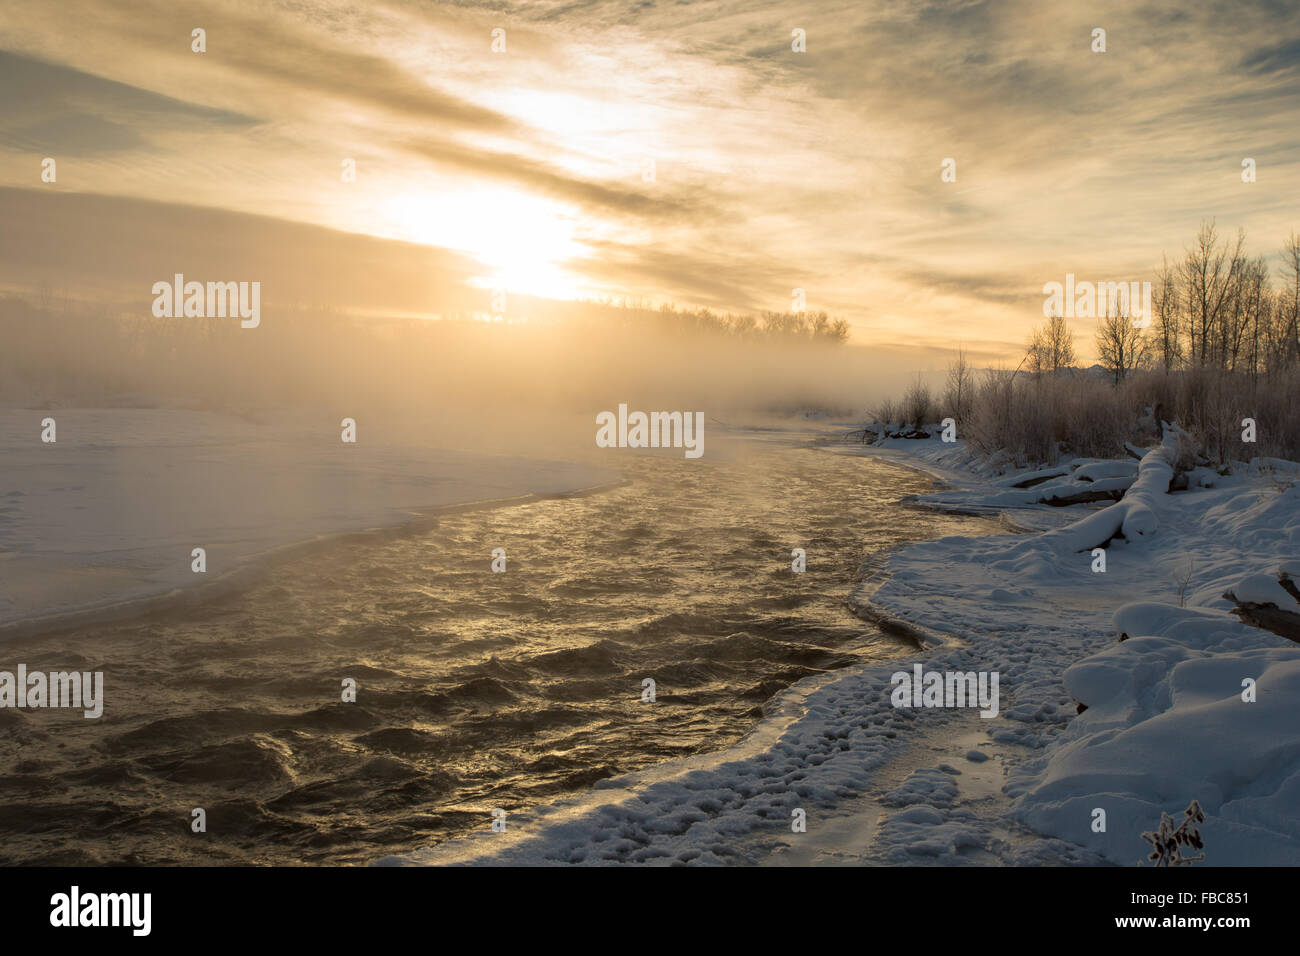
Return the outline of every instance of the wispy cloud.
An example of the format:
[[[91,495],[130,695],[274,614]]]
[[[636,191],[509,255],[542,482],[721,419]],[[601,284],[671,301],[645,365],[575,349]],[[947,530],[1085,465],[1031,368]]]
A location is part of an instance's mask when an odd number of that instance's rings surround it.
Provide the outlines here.
[[[77,70],[0,50],[0,146],[17,151],[83,155],[148,147],[150,135],[184,126],[210,126],[235,131],[253,124],[255,119],[238,113],[196,105]]]

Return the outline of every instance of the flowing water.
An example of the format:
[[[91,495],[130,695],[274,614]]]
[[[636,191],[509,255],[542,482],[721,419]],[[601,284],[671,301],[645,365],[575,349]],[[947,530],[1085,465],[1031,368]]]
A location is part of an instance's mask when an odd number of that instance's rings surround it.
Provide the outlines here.
[[[612,452],[601,462],[622,472],[628,483],[609,492],[441,516],[432,531],[359,546],[337,543],[269,569],[254,587],[193,609],[47,635],[6,645],[6,656],[36,670],[103,670],[107,701],[103,718],[87,721],[79,711],[0,710],[0,860],[23,864],[142,863],[361,863],[491,826],[491,811],[539,805],[608,777],[668,759],[721,748],[753,727],[771,696],[804,677],[911,649],[851,614],[844,601],[861,575],[899,544],[950,533],[989,534],[990,522],[899,508],[899,496],[929,489],[927,478],[878,460],[838,455],[777,437],[714,444],[704,459]],[[807,572],[791,571],[793,548],[806,549]],[[191,832],[192,809],[206,810],[206,833]],[[496,547],[506,551],[506,572],[489,569]],[[357,701],[342,701],[344,678],[356,681]],[[642,701],[645,679],[655,681],[655,701]]]

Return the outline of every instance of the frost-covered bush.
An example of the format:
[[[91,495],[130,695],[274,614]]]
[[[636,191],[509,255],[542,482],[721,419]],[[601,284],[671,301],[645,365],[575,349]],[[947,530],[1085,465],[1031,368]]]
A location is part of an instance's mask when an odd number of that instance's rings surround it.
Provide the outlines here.
[[[897,404],[891,399],[884,399],[876,408],[873,414],[876,423],[886,425],[894,424],[899,422],[899,414]]]
[[[933,409],[933,397],[929,387],[918,373],[907,389],[903,398],[901,410],[901,420],[903,424],[910,424],[920,429],[936,420]]]
[[[1204,853],[1194,856],[1183,856],[1184,849],[1202,850],[1204,845],[1199,832],[1192,824],[1204,822],[1205,815],[1197,800],[1193,800],[1184,812],[1184,819],[1175,827],[1173,818],[1164,812],[1156,832],[1145,832],[1140,835],[1142,839],[1152,844],[1154,849],[1147,857],[1156,867],[1186,865],[1204,860]]]
[[[1188,434],[1187,460],[1178,462],[1181,471],[1193,466],[1202,454],[1217,465],[1260,457],[1300,460],[1300,417],[1293,412],[1300,404],[1300,368],[1254,377],[1243,373],[1209,369],[1136,372],[1120,383],[1087,370],[1069,369],[1039,375],[987,368],[969,388],[969,405],[962,413],[959,434],[988,456],[1005,450],[1022,466],[1044,466],[1075,457],[1111,458],[1125,455],[1125,442],[1147,447],[1160,437],[1160,421],[1175,422]],[[931,423],[957,414],[949,405],[949,392],[936,404],[927,390],[914,383],[899,406],[889,402],[881,406],[902,417],[894,420],[913,424],[923,403],[934,405],[922,419]],[[1256,441],[1242,442],[1243,419],[1254,419]]]

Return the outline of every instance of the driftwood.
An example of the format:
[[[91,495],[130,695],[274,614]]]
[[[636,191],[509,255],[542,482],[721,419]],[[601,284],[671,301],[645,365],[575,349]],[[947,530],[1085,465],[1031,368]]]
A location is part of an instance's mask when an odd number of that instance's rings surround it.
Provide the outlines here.
[[[1237,602],[1231,591],[1224,593],[1226,599],[1234,601],[1235,605],[1232,612],[1244,623],[1271,632],[1294,642],[1300,643],[1300,615],[1279,609],[1272,604],[1262,605],[1249,602]]]
[[[1037,475],[1031,478],[1013,483],[1010,487],[1017,489],[1026,489],[1030,488],[1057,477],[1063,477],[1065,472],[1057,472],[1059,473],[1044,475]]]
[[[1160,444],[1146,451],[1139,462],[1138,477],[1115,504],[1084,519],[1072,526],[1083,539],[1077,551],[1090,550],[1097,547],[1107,547],[1114,538],[1129,540],[1154,534],[1157,524],[1152,507],[1155,497],[1169,492],[1176,476],[1179,444],[1181,433],[1176,427],[1162,422],[1163,436]]]
[[[1244,623],[1270,632],[1300,644],[1300,613],[1282,609],[1271,603],[1261,603],[1239,600],[1231,589],[1221,596],[1234,603],[1233,613]],[[1300,591],[1293,580],[1283,571],[1277,575],[1279,585],[1293,597],[1300,601]]]
[[[1015,489],[1027,489],[1059,477],[1065,477],[1069,475],[1071,470],[1067,467],[1063,466],[1043,469],[1018,476],[1014,481],[1006,480],[999,483]]]
[[[1118,477],[1104,478],[1094,482],[1094,487],[1077,491],[1082,495],[1104,495],[1093,500],[1111,499],[1113,503],[1067,526],[1046,532],[1023,546],[1036,548],[1040,543],[1063,546],[1077,553],[1107,547],[1115,538],[1130,541],[1155,534],[1159,526],[1155,511],[1157,499],[1170,491],[1178,473],[1182,449],[1186,436],[1177,426],[1162,422],[1163,436],[1160,444],[1145,450],[1138,464],[1136,478]],[[1057,500],[1063,503],[1071,503],[1068,495]]]
[[[908,428],[901,428],[896,431],[890,431],[889,426],[878,423],[873,423],[860,429],[856,429],[850,432],[845,436],[846,440],[855,441],[860,441],[864,444],[891,438],[914,439],[929,439],[933,437],[929,431],[912,427]]]
[[[1239,600],[1235,592],[1225,591],[1222,598],[1233,603],[1232,612],[1245,623],[1300,644],[1300,614],[1268,602]],[[1300,603],[1300,589],[1285,571],[1278,571],[1278,586]]]
[[[1121,500],[1125,492],[1123,489],[1107,491],[1101,490],[1091,490],[1065,495],[1040,499],[1042,503],[1052,506],[1064,506],[1109,500],[1115,502]]]

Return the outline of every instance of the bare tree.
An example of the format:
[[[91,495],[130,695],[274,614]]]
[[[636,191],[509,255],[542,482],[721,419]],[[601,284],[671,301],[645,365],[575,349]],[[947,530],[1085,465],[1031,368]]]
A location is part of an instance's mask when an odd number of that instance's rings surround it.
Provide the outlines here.
[[[1277,323],[1280,343],[1284,345],[1283,360],[1286,364],[1293,364],[1300,360],[1300,236],[1292,232],[1284,246],[1282,255],[1283,261],[1281,273],[1286,285],[1278,297]]]
[[[1101,364],[1111,373],[1116,384],[1120,383],[1134,370],[1145,367],[1149,363],[1150,347],[1142,331],[1134,326],[1126,310],[1121,310],[1119,314],[1107,316],[1101,320],[1096,333],[1096,341]]]
[[[903,424],[910,424],[919,429],[925,427],[932,419],[932,393],[920,373],[917,373],[905,393],[902,402],[901,415]]]
[[[958,423],[965,423],[969,418],[973,399],[974,377],[964,348],[959,346],[952,361],[948,365],[946,386],[944,396],[944,401],[952,416]]]
[[[1180,333],[1180,301],[1177,275],[1169,268],[1168,260],[1164,258],[1153,305],[1160,360],[1166,372],[1174,369],[1182,359],[1182,343]]]
[[[1033,331],[1028,344],[1027,353],[1027,366],[1029,371],[1036,374],[1051,373],[1074,366],[1076,361],[1071,332],[1063,316],[1053,314],[1043,326]]]
[[[1247,261],[1241,273],[1238,292],[1239,304],[1234,309],[1234,314],[1238,317],[1232,338],[1231,368],[1236,369],[1244,364],[1252,379],[1256,379],[1260,371],[1263,331],[1267,326],[1270,303],[1268,267],[1262,257]]]
[[[1211,221],[1202,223],[1195,244],[1187,252],[1181,267],[1189,337],[1189,357],[1192,365],[1202,367],[1222,363],[1222,353],[1216,354],[1221,345],[1224,307],[1235,288],[1237,271],[1241,263],[1245,237],[1244,230],[1239,230],[1235,247],[1230,254],[1226,243],[1220,244],[1215,223]]]

